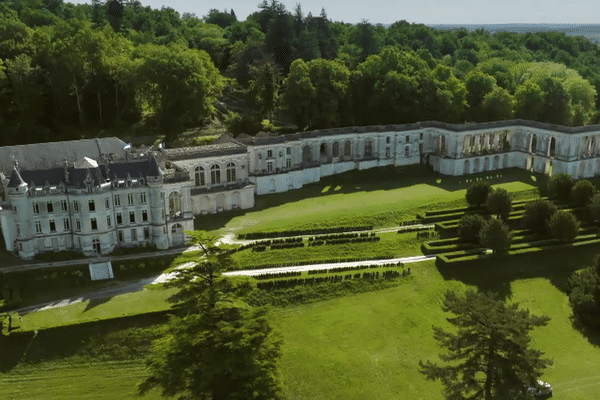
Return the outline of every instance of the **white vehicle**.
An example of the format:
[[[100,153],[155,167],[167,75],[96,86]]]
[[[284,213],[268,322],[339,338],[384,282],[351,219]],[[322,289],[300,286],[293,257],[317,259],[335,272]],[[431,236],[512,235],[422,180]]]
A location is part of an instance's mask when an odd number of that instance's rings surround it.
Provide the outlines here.
[[[530,393],[537,397],[543,397],[552,395],[552,391],[553,389],[551,385],[547,383],[540,380],[537,380],[536,384],[533,386],[529,386],[527,390]]]

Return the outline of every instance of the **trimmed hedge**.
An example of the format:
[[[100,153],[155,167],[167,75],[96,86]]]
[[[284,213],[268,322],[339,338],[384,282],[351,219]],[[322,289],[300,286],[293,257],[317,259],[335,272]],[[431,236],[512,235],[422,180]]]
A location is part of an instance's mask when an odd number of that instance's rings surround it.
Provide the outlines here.
[[[244,239],[249,240],[254,239],[277,238],[295,236],[302,236],[324,234],[358,231],[372,230],[374,226],[356,226],[354,227],[337,227],[316,229],[294,230],[271,232],[256,232],[245,234],[238,234],[238,239]]]
[[[299,266],[308,265],[329,264],[327,263],[335,264],[347,262],[381,260],[392,259],[396,257],[389,255],[380,255],[382,256],[368,257],[358,257],[338,258],[336,259],[300,261],[285,263],[278,263],[266,264],[250,266],[246,266],[243,268],[244,270],[248,269],[252,270],[257,269],[266,269]]]

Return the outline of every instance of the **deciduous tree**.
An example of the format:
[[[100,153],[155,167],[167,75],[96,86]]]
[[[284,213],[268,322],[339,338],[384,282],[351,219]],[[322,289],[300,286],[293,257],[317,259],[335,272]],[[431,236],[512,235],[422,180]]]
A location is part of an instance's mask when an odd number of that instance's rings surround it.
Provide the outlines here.
[[[548,182],[548,191],[551,196],[556,197],[559,201],[564,202],[570,201],[572,188],[574,185],[574,180],[572,176],[568,174],[562,173],[552,175]]]
[[[508,305],[491,295],[469,290],[463,296],[451,291],[447,291],[442,307],[443,311],[453,314],[447,321],[457,330],[453,333],[434,326],[434,337],[440,346],[447,351],[439,356],[447,364],[442,366],[430,361],[419,361],[420,372],[431,380],[439,380],[444,386],[443,396],[448,400],[463,399],[482,400],[505,399],[528,399],[525,388],[537,380],[545,368],[552,364],[551,360],[542,358],[543,352],[532,348],[530,332],[535,328],[547,325],[549,317],[532,315],[529,311],[520,309],[518,302]]]
[[[588,204],[592,197],[597,191],[595,186],[587,179],[583,179],[576,182],[571,190],[571,201],[575,204],[581,206]]]
[[[547,235],[549,232],[549,222],[552,216],[557,210],[557,206],[547,200],[539,199],[527,204],[521,221],[523,229],[527,229],[539,235]]]
[[[468,187],[466,194],[466,200],[469,205],[475,207],[479,207],[486,203],[488,196],[492,190],[491,185],[486,182],[475,182]]]
[[[477,214],[467,214],[461,218],[458,227],[458,235],[461,240],[472,243],[477,244],[479,243],[479,235],[485,221],[483,217]]]
[[[507,218],[510,213],[512,206],[510,195],[504,188],[498,188],[491,191],[488,196],[486,200],[486,208],[489,213],[496,216],[500,218]]]
[[[580,226],[579,222],[573,213],[561,210],[554,213],[549,223],[550,231],[553,237],[557,239],[562,243],[571,242],[575,239],[578,233]]]
[[[512,241],[513,235],[508,226],[499,218],[493,218],[484,222],[480,231],[479,236],[481,245],[492,250],[493,254],[509,250]]]

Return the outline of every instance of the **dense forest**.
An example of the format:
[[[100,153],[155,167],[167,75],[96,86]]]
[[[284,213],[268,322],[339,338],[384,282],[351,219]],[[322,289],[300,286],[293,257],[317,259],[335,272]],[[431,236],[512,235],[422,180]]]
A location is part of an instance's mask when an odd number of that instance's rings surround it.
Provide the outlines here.
[[[61,0],[7,0],[0,2],[0,145],[74,139],[104,131],[160,131],[172,138],[188,127],[203,126],[218,118],[234,134],[276,130],[282,124],[302,130],[354,125],[402,123],[430,119],[452,122],[479,121],[523,118],[565,125],[580,125],[600,122],[600,101],[596,95],[600,87],[600,48],[583,37],[574,37],[555,32],[523,34],[477,30],[439,30],[401,20],[387,27],[364,21],[356,25],[330,21],[324,8],[318,16],[303,13],[300,3],[292,11],[276,0],[264,0],[244,22],[237,19],[234,10],[209,10],[207,15],[180,14],[171,8],[153,9],[136,1],[92,1],[90,5],[65,3]]]

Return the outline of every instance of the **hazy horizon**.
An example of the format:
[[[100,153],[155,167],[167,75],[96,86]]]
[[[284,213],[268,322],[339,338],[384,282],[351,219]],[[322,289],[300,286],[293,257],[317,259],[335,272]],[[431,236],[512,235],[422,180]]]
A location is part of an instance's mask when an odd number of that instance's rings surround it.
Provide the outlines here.
[[[354,0],[307,0],[303,1],[291,0],[281,0],[288,11],[293,11],[297,3],[301,4],[304,14],[319,15],[323,6],[332,21],[341,21],[351,23],[357,23],[364,19],[373,24],[390,24],[401,20],[429,25],[483,25],[506,24],[600,24],[600,7],[597,2],[589,0],[576,0],[568,3],[563,1],[553,0],[527,2],[512,0],[485,2],[478,2],[470,0],[426,0],[401,3],[390,0],[374,0],[370,2]],[[206,15],[211,8],[233,10],[239,20],[245,20],[249,14],[258,11],[258,5],[262,0],[229,0],[220,2],[184,0],[140,0],[142,5],[160,9],[164,6],[172,8],[182,14],[188,12],[200,17]],[[72,3],[91,3],[87,1],[68,1]]]

